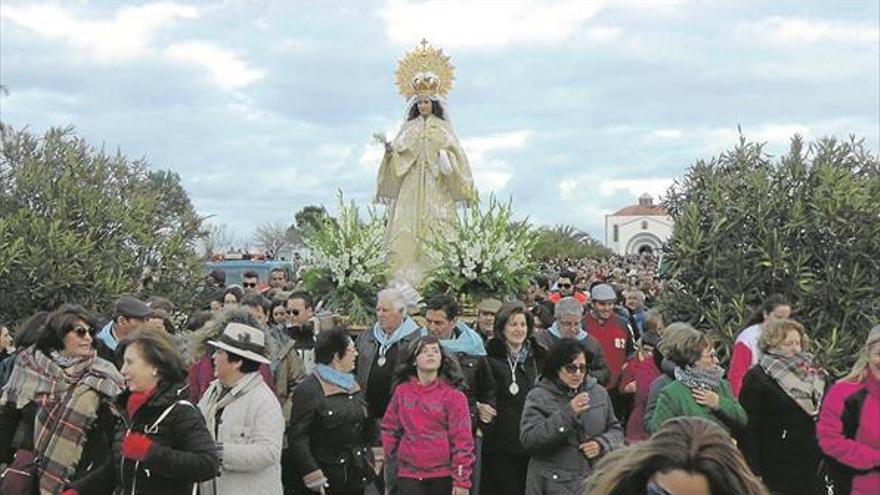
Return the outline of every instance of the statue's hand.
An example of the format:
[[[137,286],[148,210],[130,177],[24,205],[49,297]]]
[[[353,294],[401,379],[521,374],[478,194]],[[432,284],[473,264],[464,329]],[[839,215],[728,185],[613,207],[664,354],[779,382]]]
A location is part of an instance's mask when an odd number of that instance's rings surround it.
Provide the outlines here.
[[[452,173],[452,166],[445,151],[439,151],[437,159],[437,163],[439,167],[440,172],[444,175],[448,175]]]

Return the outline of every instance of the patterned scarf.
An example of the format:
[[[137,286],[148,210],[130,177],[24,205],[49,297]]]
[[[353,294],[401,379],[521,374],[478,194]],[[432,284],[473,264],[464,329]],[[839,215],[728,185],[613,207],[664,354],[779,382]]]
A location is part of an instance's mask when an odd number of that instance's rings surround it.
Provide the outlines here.
[[[690,389],[702,388],[716,391],[725,370],[719,366],[715,366],[711,368],[705,368],[688,365],[683,368],[677,367],[674,372],[675,378],[676,379]]]
[[[508,349],[508,354],[509,358],[514,357],[516,361],[517,365],[525,366],[530,352],[530,344],[527,339],[516,353],[510,353]]]
[[[14,404],[19,410],[33,400],[41,406],[37,411],[34,432],[34,452],[41,460],[37,472],[41,495],[57,494],[67,483],[81,457],[87,431],[97,417],[97,411],[102,397],[110,399],[122,392],[125,381],[112,364],[95,356],[94,352],[89,356],[72,358],[53,353],[54,358],[46,355],[32,347],[18,354],[13,371],[0,399],[0,405]]]
[[[759,364],[770,377],[775,380],[786,393],[790,397],[810,416],[816,415],[823,396],[825,385],[823,373],[815,363],[814,357],[810,353],[799,352],[789,356],[781,355],[778,350],[772,349],[765,352],[760,359]]]

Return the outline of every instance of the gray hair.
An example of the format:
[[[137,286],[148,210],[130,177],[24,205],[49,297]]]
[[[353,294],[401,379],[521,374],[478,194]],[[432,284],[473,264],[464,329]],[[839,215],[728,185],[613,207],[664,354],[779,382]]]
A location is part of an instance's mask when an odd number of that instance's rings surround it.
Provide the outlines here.
[[[580,316],[583,314],[583,306],[573,297],[564,297],[559,300],[556,305],[554,311],[554,315],[557,319],[563,316],[575,315]]]
[[[390,304],[393,308],[402,314],[405,313],[407,306],[406,300],[403,294],[399,289],[393,288],[387,288],[378,292],[377,297],[377,302]]]
[[[626,291],[626,296],[633,295],[637,300],[640,305],[644,305],[645,300],[645,296],[644,292],[636,288],[631,288]]]

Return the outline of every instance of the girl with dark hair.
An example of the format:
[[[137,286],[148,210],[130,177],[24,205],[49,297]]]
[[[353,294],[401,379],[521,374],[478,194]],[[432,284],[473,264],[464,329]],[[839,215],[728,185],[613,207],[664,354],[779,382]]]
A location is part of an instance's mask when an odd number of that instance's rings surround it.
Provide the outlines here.
[[[483,454],[483,481],[481,493],[485,495],[521,495],[525,492],[526,474],[529,458],[520,440],[520,422],[528,393],[536,385],[544,359],[544,349],[533,341],[534,319],[532,315],[519,301],[504,304],[495,316],[494,337],[487,342],[488,361],[496,386],[497,408],[492,427],[485,432]]]
[[[525,493],[529,495],[556,495],[580,493],[597,460],[623,444],[623,431],[614,413],[608,393],[588,372],[587,356],[591,354],[580,341],[562,337],[550,349],[544,362],[542,376],[537,385],[528,393],[520,425],[520,439],[527,453],[532,455],[528,467]]]
[[[87,474],[92,468],[101,464],[109,456],[115,421],[110,402],[122,391],[123,379],[113,364],[97,356],[93,344],[94,327],[92,317],[80,306],[63,305],[51,314],[35,345],[16,354],[13,370],[0,398],[0,462],[12,462],[12,467],[22,468],[29,456],[36,464],[35,479],[29,481],[42,493],[58,493]],[[0,493],[6,493],[5,485],[16,475],[8,469],[0,486]],[[20,426],[24,434],[16,437],[17,445],[13,441],[14,434]],[[14,448],[18,448],[13,461]]]
[[[474,458],[470,414],[466,396],[461,390],[464,380],[456,362],[442,348],[436,337],[424,336],[412,342],[401,358],[396,373],[396,386],[381,425],[381,438],[386,458],[397,457],[399,469],[388,477],[393,491],[396,474],[396,493],[408,495],[467,495],[471,485],[471,471]]]
[[[240,287],[236,286],[228,287],[224,292],[223,297],[223,303],[224,307],[233,307],[238,305],[242,301],[244,293]]]
[[[363,394],[353,375],[357,351],[345,328],[332,328],[318,333],[315,351],[317,364],[314,371],[296,389],[296,399],[293,403],[288,438],[296,473],[302,477],[302,484],[311,491],[328,495],[363,495],[365,488],[382,469],[383,453],[378,441],[376,423],[369,418]]]
[[[186,372],[180,355],[172,338],[161,330],[147,327],[142,328],[120,341],[118,350],[124,357],[122,372],[128,388],[115,400],[122,420],[117,425],[113,452],[99,468],[66,491],[61,495],[84,495],[109,493],[108,488],[115,487],[117,493],[135,492],[146,495],[186,495],[191,494],[195,483],[213,478],[220,467],[215,444],[208,431],[201,413],[190,403],[186,401]]]
[[[41,311],[36,313],[24,321],[19,327],[15,334],[13,345],[14,351],[0,361],[0,390],[6,384],[12,372],[17,354],[34,345],[43,329],[49,313],[45,311]]]
[[[777,294],[768,297],[746,323],[746,327],[738,336],[732,348],[727,379],[730,384],[733,396],[738,398],[744,377],[748,370],[759,362],[762,355],[758,343],[765,324],[776,319],[790,318],[791,312],[791,304],[782,296]]]

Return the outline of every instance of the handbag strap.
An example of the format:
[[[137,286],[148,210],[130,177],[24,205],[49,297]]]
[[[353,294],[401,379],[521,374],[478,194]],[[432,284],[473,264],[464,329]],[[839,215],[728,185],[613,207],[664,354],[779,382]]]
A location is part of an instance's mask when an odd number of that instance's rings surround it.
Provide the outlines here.
[[[186,405],[190,407],[194,407],[189,401],[183,400],[175,402],[168,406],[152,425],[151,425],[143,431],[147,434],[154,434],[158,432],[158,425],[168,416],[175,406],[179,404]]]

